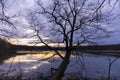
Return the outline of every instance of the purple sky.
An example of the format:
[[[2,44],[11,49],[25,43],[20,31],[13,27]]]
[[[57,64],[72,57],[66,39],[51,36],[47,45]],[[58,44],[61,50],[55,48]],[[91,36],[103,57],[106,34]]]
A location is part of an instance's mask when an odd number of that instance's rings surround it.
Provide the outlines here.
[[[34,34],[33,31],[28,27],[30,26],[27,19],[23,16],[27,16],[27,15],[29,12],[34,10],[35,9],[35,5],[36,5],[34,1],[35,0],[8,0],[9,2],[7,7],[9,7],[6,14],[8,15],[12,15],[14,14],[21,15],[13,19],[13,21],[17,21],[16,27],[17,25],[17,31],[19,31],[15,33],[17,34],[21,34],[17,41],[14,43],[23,44],[27,44],[27,42],[34,40],[35,40],[34,38],[30,39],[31,38],[27,39],[24,37],[23,39],[22,36],[30,35],[28,34]],[[114,32],[112,34],[111,32],[111,37],[107,39],[100,40],[99,43],[108,44],[115,44],[120,43],[120,26],[119,28],[120,24],[120,18],[118,18],[114,19],[114,20],[110,22],[110,27],[108,29]],[[120,13],[119,7],[118,9],[117,7],[119,6],[115,6],[116,8],[114,11],[115,15],[116,14]],[[44,4],[46,5],[49,1],[50,0],[43,0]],[[44,35],[43,38],[45,38]],[[15,40],[17,39],[16,37]]]

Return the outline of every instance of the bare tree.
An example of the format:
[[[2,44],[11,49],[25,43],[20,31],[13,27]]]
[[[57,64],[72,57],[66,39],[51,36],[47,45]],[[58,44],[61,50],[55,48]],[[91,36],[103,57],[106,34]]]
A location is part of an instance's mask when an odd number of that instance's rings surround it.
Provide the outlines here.
[[[114,58],[112,61],[109,55],[108,57],[108,62],[109,60],[108,69],[108,73],[107,80],[110,80],[111,76],[110,73],[111,75],[111,68],[114,62],[118,60],[119,58],[119,56]]]
[[[9,36],[13,35],[13,31],[10,31],[14,29],[15,31],[15,27],[11,20],[14,16],[15,17],[15,15],[13,16],[10,16],[6,14],[7,12],[7,6],[6,8],[7,4],[6,6],[7,0],[0,0],[0,36],[3,37],[11,37]]]
[[[109,16],[109,15],[104,9],[105,4],[107,0],[98,0],[94,1],[88,0],[54,0],[50,2],[49,1],[49,6],[47,6],[44,4],[39,0],[37,0],[38,8],[37,10],[30,15],[31,17],[31,28],[35,30],[36,34],[35,34],[43,44],[44,44],[55,51],[63,60],[56,71],[51,79],[52,80],[61,80],[64,75],[64,71],[65,71],[70,61],[70,56],[72,53],[74,48],[79,46],[83,43],[88,44],[94,44],[96,39],[100,39],[106,37],[107,37],[108,32],[105,28],[105,25],[106,27]],[[54,42],[63,42],[65,46],[65,52],[66,50],[65,56],[63,56],[56,50],[55,50],[47,44],[48,40]],[[43,36],[47,36],[49,38],[47,41],[43,39],[42,38],[41,33]]]

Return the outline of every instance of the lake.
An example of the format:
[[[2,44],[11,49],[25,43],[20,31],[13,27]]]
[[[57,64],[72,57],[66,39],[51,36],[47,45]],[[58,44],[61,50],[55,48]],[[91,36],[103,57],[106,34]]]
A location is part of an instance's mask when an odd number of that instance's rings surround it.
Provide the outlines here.
[[[0,75],[3,76],[8,77],[17,76],[21,76],[26,79],[28,78],[32,78],[37,80],[38,77],[40,77],[40,75],[45,76],[51,76],[50,72],[51,70],[51,68],[57,68],[62,60],[56,54],[54,57],[50,58],[49,57],[53,56],[54,52],[50,51],[42,51],[40,52],[36,52],[36,54],[30,54],[20,55],[16,56],[4,61],[4,63],[0,65]],[[79,56],[77,55],[72,55],[70,61],[70,63],[65,72],[65,77],[62,79],[65,80],[69,77],[73,78],[80,78],[82,75],[82,77],[93,78],[101,79],[102,78],[106,78],[108,76],[108,72],[110,63],[112,63],[111,66],[111,77],[117,80],[120,80],[120,69],[119,71],[120,65],[120,59],[114,56],[102,55],[89,54],[85,53],[80,53],[79,51]],[[63,52],[61,51],[61,53],[65,53]],[[62,54],[63,56],[65,55],[63,54]]]

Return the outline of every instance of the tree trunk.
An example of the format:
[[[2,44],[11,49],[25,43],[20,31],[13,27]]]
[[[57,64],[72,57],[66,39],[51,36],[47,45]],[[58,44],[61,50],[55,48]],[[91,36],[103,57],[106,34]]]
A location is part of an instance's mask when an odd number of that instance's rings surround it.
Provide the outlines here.
[[[51,79],[52,80],[61,80],[64,75],[64,73],[69,63],[70,53],[66,54],[66,55],[64,59],[58,68],[57,71],[56,71]]]
[[[111,70],[111,63],[109,64],[108,73],[108,79],[106,80],[110,80],[110,76]]]

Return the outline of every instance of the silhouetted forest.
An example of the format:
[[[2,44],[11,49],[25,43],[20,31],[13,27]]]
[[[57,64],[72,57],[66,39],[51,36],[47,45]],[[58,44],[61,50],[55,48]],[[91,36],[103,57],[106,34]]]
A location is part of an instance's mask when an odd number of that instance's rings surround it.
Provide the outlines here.
[[[75,49],[79,50],[83,50],[81,51],[86,50],[120,50],[120,44],[115,44],[111,45],[92,45],[88,46],[90,45],[86,46],[81,46],[70,48],[73,50],[77,50]],[[44,46],[33,46],[19,45],[12,45],[11,49],[12,48],[14,50],[53,50],[49,48],[50,47]],[[63,50],[64,52],[65,48],[66,47],[51,47],[54,49],[59,50]]]
[[[2,39],[0,39],[0,62],[3,62],[3,60],[7,59],[13,56],[17,55],[16,52],[17,51],[21,51],[19,50],[25,51],[23,50],[27,51],[25,50],[29,51],[33,51],[32,50],[36,51],[40,51],[41,50],[45,51],[50,50],[48,51],[55,49],[53,50],[58,50],[65,51],[65,47],[52,47],[52,49],[46,46],[33,46],[19,45],[15,45],[11,44],[8,42]],[[95,45],[85,46],[81,46],[70,48],[73,50],[77,50],[83,52],[84,52],[88,51],[86,52],[91,51],[97,50],[95,51],[100,52],[104,50],[104,51],[107,50],[107,51],[110,50],[116,50],[116,51],[120,50],[120,44],[114,44],[112,45]]]
[[[1,39],[0,40],[0,63],[4,62],[2,61],[9,58],[13,56],[14,56],[16,51],[14,50],[13,50],[12,46],[14,46],[5,40]]]

